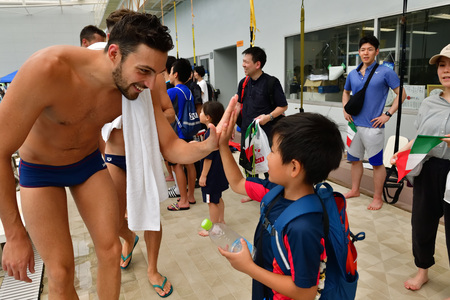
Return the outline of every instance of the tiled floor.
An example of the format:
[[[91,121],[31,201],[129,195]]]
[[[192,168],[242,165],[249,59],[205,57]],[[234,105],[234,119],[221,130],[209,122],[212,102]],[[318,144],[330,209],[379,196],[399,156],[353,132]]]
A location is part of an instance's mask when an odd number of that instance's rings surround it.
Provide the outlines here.
[[[359,255],[358,266],[360,277],[356,299],[425,299],[436,300],[450,297],[450,271],[442,225],[439,229],[437,240],[436,258],[437,264],[430,269],[430,280],[420,291],[414,292],[406,290],[403,286],[403,281],[416,272],[411,252],[411,240],[410,213],[385,204],[381,211],[368,211],[366,208],[371,199],[363,195],[348,201],[348,213],[352,232],[365,231],[367,239],[356,244]],[[213,299],[251,299],[251,278],[233,269],[225,258],[221,256],[209,238],[200,237],[197,233],[200,228],[201,221],[208,216],[208,206],[201,202],[201,191],[197,188],[195,192],[197,202],[189,211],[171,212],[165,208],[175,199],[169,199],[161,204],[161,212],[163,228],[163,238],[160,252],[159,267],[160,272],[168,277],[174,287],[173,293],[168,299],[208,300]],[[80,299],[97,299],[95,290],[96,260],[92,242],[71,198],[69,202],[70,221],[76,260],[76,285]],[[138,232],[141,238],[134,252],[132,264],[127,270],[122,271],[122,283],[120,299],[132,300],[143,299],[159,299],[146,278],[146,264],[145,245],[142,232]],[[259,213],[258,202],[240,203],[241,196],[228,189],[223,196],[225,203],[225,219],[227,224],[251,241]],[[337,185],[333,185],[335,190],[345,193],[346,189]],[[46,286],[40,299],[48,299]]]

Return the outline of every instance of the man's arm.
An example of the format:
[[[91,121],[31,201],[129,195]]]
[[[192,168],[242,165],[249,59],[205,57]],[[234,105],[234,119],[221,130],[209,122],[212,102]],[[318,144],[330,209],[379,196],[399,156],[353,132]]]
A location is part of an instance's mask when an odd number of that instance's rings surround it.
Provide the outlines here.
[[[37,82],[36,78],[44,78],[35,74],[37,69],[47,74],[49,68],[45,68],[45,64],[31,60],[31,62],[26,62],[16,76],[0,106],[0,135],[2,139],[0,146],[0,217],[4,227],[7,242],[3,250],[2,263],[2,268],[17,279],[31,283],[31,279],[27,275],[27,267],[34,273],[34,254],[25,228],[22,223],[17,204],[14,175],[11,166],[11,156],[24,142],[36,120],[45,107],[50,106],[39,95],[45,95],[47,86],[43,86],[42,82]]]
[[[264,125],[269,122],[274,120],[274,119],[278,117],[282,114],[287,110],[288,106],[282,106],[284,107],[277,106],[272,112],[268,114],[263,114],[255,118],[260,120],[260,125]]]
[[[164,116],[161,109],[159,96],[154,98],[152,97],[154,109],[160,147],[161,152],[165,159],[173,163],[188,164],[195,162],[209,154],[212,151],[218,149],[218,140],[223,122],[228,122],[232,110],[234,110],[236,105],[236,100],[231,100],[229,105],[217,127],[217,128],[210,124],[210,134],[209,138],[202,142],[187,143],[184,141],[178,138],[174,131],[167,120]]]
[[[390,116],[386,115],[384,111],[380,116],[375,118],[370,121],[374,124],[371,126],[375,128],[380,127],[390,120]],[[393,90],[396,95],[391,107],[389,108],[387,112],[391,115],[393,115],[398,109],[399,103],[398,103],[400,87],[398,87]],[[406,98],[406,93],[404,89],[403,88],[402,97],[402,104]]]
[[[342,100],[343,108],[344,108],[350,99],[350,91],[344,89],[343,91]],[[343,109],[344,117],[345,119],[346,120],[350,122],[350,121],[352,122],[353,121],[352,116],[345,111],[345,109]]]

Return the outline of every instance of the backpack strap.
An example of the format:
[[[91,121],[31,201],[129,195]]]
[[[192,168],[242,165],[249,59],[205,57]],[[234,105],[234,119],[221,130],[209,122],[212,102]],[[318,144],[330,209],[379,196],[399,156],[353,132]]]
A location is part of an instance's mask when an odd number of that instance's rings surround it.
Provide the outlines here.
[[[277,186],[269,191],[263,198],[261,202],[261,223],[271,236],[271,245],[274,256],[284,274],[290,274],[290,267],[287,250],[284,244],[283,237],[283,231],[286,225],[296,218],[308,213],[323,212],[323,208],[321,203],[312,198],[316,195],[309,195],[290,204],[279,216],[273,225],[267,218],[273,205],[277,201],[272,201],[279,197],[284,189],[282,186]]]
[[[250,76],[246,76],[246,78],[245,78],[243,83],[242,84],[241,94],[240,101],[239,101],[241,104],[242,105],[244,98],[244,94],[245,88],[250,78]],[[242,110],[242,107],[241,108]]]

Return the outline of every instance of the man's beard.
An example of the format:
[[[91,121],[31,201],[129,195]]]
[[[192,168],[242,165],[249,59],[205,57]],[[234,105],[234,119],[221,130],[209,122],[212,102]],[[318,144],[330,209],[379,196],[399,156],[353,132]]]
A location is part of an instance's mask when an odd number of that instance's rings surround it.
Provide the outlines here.
[[[130,87],[131,86],[127,84],[122,76],[122,61],[117,68],[112,72],[113,79],[118,89],[126,98],[130,100],[136,100],[139,94],[137,92],[135,95],[131,95],[129,91]]]

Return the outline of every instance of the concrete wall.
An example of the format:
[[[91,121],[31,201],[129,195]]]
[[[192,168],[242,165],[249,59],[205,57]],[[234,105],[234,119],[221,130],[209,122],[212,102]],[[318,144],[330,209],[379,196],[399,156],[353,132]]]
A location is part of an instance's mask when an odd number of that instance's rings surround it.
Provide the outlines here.
[[[94,15],[92,6],[67,6],[62,8],[54,7],[28,8],[29,14],[23,9],[6,9],[0,10],[0,27],[2,31],[0,42],[0,77],[8,74],[18,69],[30,55],[39,50],[48,46],[64,44],[79,46],[79,33],[83,27],[90,24],[94,24]]]

